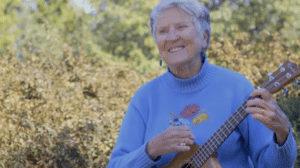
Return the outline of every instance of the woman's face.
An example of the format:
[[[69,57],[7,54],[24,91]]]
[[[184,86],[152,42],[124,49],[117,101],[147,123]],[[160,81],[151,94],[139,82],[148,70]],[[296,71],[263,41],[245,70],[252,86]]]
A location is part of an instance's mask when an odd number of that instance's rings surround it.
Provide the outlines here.
[[[190,15],[186,13],[177,7],[173,7],[175,8],[170,8],[163,11],[157,21],[156,28],[156,33],[155,31],[157,45],[160,54],[163,60],[172,68],[178,67],[195,62],[196,59],[200,59],[200,54],[207,44],[207,35],[200,35],[196,28]]]

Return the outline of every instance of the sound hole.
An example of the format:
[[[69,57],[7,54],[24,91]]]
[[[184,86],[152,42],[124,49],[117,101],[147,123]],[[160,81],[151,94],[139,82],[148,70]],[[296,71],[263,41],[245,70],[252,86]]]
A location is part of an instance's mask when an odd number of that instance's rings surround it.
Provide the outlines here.
[[[182,168],[192,168],[192,165],[188,163],[187,163],[183,165]]]

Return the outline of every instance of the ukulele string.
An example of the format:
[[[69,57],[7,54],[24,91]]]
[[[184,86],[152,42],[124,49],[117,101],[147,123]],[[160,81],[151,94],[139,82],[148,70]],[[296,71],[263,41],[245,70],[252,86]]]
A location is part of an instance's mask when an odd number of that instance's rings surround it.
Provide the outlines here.
[[[204,162],[210,157],[206,155],[205,156],[205,157],[202,155],[204,148],[207,146],[202,146],[199,150],[203,151],[201,152],[198,153],[197,151],[195,154],[196,157],[191,157],[190,160],[191,161],[195,164],[195,163],[198,164],[198,162],[195,162],[194,158],[197,159],[199,158],[200,159],[200,164],[202,164],[199,166],[202,166],[203,163],[204,165]],[[262,88],[264,88],[268,90],[268,91],[272,89],[274,86],[275,85],[271,85],[267,87],[264,87],[270,84],[269,83],[274,80],[270,80],[272,81],[269,81],[266,83],[260,86]],[[282,79],[283,81],[285,77],[285,76],[282,77],[278,79],[280,80],[276,81],[280,83]],[[244,104],[241,106],[243,107],[242,110],[238,110],[238,112],[243,112],[245,110],[243,106]],[[277,74],[273,77],[275,78],[280,74]],[[209,147],[212,149],[213,149],[210,145]],[[205,158],[207,159],[202,160],[204,157]],[[201,157],[200,158],[199,155],[201,156],[203,157]],[[270,78],[271,77],[267,78],[270,79]],[[206,150],[210,151],[207,149],[206,149]],[[210,138],[209,140],[211,140]],[[197,161],[199,160],[195,160]],[[230,120],[229,121],[230,123]]]

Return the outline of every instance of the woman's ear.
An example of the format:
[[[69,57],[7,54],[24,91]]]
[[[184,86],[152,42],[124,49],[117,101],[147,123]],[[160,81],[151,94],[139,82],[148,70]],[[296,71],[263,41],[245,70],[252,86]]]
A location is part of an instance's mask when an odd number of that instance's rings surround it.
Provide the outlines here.
[[[208,39],[209,33],[207,30],[204,32],[203,38],[206,40]]]
[[[208,37],[209,35],[208,31],[205,31],[203,34],[202,39],[201,43],[202,41],[202,47],[205,48],[206,48],[208,44],[207,43]]]

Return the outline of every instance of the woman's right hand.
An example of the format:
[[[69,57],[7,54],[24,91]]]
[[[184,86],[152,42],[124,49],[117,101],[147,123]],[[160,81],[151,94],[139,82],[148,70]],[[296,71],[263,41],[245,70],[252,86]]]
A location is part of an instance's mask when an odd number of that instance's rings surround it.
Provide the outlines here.
[[[185,126],[169,126],[165,131],[160,134],[159,134],[149,141],[146,149],[149,156],[153,159],[157,158],[159,156],[175,152],[186,152],[190,150],[190,146],[184,146],[187,145],[192,145],[193,143],[194,138],[195,138],[191,131],[189,127]],[[183,143],[185,143],[185,145],[179,145]]]

